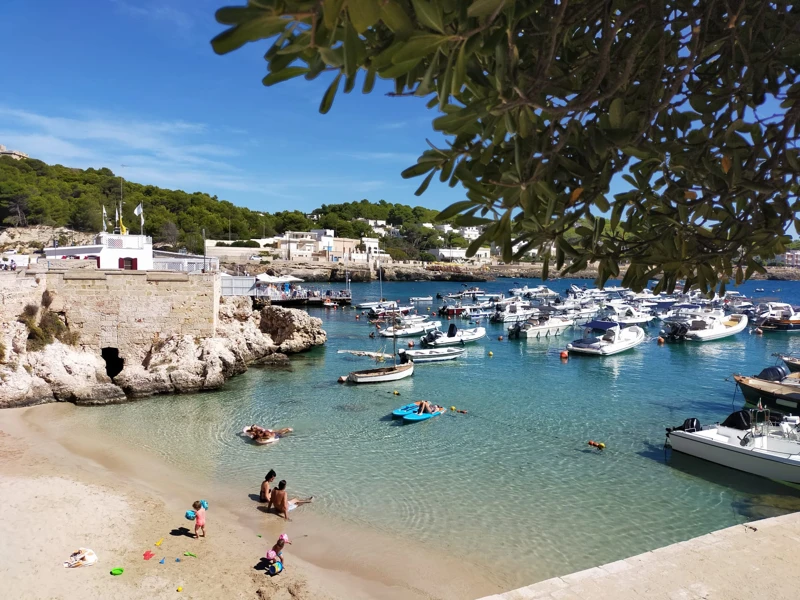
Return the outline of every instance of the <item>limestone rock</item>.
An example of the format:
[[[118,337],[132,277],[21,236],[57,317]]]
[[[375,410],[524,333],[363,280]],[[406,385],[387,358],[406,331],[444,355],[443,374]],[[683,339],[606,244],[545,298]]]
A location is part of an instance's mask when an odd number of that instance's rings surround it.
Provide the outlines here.
[[[22,364],[4,365],[0,367],[0,408],[7,408],[28,406],[46,403],[54,402],[55,398],[51,389],[47,382],[38,377],[33,375],[26,370]]]
[[[294,353],[307,350],[314,346],[324,344],[327,339],[327,334],[322,328],[322,320],[309,316],[305,311],[284,308],[276,306],[268,306],[261,311],[260,330],[269,335],[282,353]]]
[[[32,370],[32,375],[49,384],[53,397],[58,401],[67,401],[84,404],[105,404],[125,401],[125,395],[122,389],[113,384],[105,372],[105,363],[100,357],[63,344],[56,340],[40,351],[28,353],[24,356]]]

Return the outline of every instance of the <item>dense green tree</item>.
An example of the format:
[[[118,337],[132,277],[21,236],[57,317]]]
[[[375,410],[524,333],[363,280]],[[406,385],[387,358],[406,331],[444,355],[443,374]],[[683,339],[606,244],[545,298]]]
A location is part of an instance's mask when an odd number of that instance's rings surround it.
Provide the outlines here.
[[[760,269],[755,257],[772,257],[786,249],[790,224],[800,232],[798,125],[800,121],[800,43],[800,7],[794,3],[757,0],[569,1],[563,0],[250,0],[247,5],[221,8],[215,16],[228,28],[211,41],[215,52],[227,53],[255,40],[274,39],[265,54],[267,87],[298,76],[332,78],[319,106],[322,113],[330,111],[337,91],[352,92],[362,71],[364,93],[372,92],[376,76],[394,81],[395,94],[425,97],[443,113],[432,124],[449,139],[444,147],[427,149],[404,177],[426,176],[416,193],[422,194],[437,173],[440,181],[466,187],[466,198],[441,213],[465,225],[486,224],[483,235],[470,246],[470,253],[489,240],[500,244],[505,262],[534,248],[557,247],[556,265],[567,274],[599,260],[600,282],[618,274],[620,261],[631,261],[624,283],[641,289],[655,275],[663,275],[660,287],[672,288],[679,278],[705,289],[723,279],[740,281]],[[623,177],[629,188],[610,197],[612,179]],[[573,229],[580,236],[573,244],[564,235]],[[575,226],[583,218],[589,226]]]

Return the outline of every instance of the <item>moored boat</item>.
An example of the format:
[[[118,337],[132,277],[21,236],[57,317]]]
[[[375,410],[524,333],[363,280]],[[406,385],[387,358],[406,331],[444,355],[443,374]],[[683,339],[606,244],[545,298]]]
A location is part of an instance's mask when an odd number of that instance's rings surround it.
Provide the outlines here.
[[[786,303],[767,303],[767,311],[761,314],[757,323],[758,327],[764,332],[800,332],[800,312],[795,311],[791,305]]]
[[[516,323],[508,328],[508,334],[509,338],[537,338],[554,336],[558,336],[566,330],[574,325],[574,320],[558,316],[543,315],[538,318],[533,318],[523,323]]]
[[[418,296],[416,297],[410,297],[409,300],[411,302],[432,302],[433,298],[432,296]]]
[[[462,348],[450,347],[443,347],[439,348],[434,348],[415,350],[409,350],[401,349],[397,352],[401,356],[401,361],[411,360],[416,363],[439,362],[453,360],[462,355],[466,351]]]
[[[782,421],[771,420],[768,410],[739,410],[731,415],[722,423],[702,428],[697,419],[687,419],[682,426],[667,429],[667,440],[674,450],[731,468],[768,478],[800,484],[800,436],[798,432],[800,417],[784,417]]]
[[[760,404],[783,412],[796,411],[800,405],[800,373],[789,373],[787,368],[782,366],[772,366],[764,369],[756,376],[750,377],[737,374],[733,376],[748,404],[755,405]]]
[[[781,360],[785,363],[790,372],[796,372],[800,371],[800,358],[784,355],[778,355]]]
[[[686,340],[703,342],[721,339],[734,335],[744,330],[748,323],[748,317],[743,314],[732,314],[722,318],[714,316],[707,316],[703,318],[693,319],[688,330],[684,336]]]
[[[470,329],[459,329],[455,323],[451,323],[446,333],[436,329],[421,337],[420,340],[424,346],[438,347],[452,345],[456,345],[474,342],[486,336],[486,330],[482,327],[478,327]]]
[[[629,350],[641,344],[645,339],[645,333],[641,327],[634,325],[622,329],[619,324],[608,321],[590,321],[584,325],[585,329],[584,337],[567,344],[567,351],[584,354],[608,356]]]
[[[408,362],[410,363],[351,372],[347,377],[347,381],[354,384],[381,383],[395,381],[409,377],[413,374],[414,367],[413,362]]]
[[[393,326],[379,332],[382,337],[410,337],[425,333],[441,327],[441,321],[422,321],[398,325]]]

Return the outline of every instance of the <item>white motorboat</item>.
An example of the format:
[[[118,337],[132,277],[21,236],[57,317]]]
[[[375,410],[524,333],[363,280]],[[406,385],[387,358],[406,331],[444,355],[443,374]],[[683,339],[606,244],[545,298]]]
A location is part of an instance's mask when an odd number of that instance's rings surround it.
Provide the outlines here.
[[[623,328],[617,323],[609,321],[591,321],[585,324],[585,332],[584,337],[567,344],[567,351],[585,354],[608,356],[619,353],[636,347],[645,340],[645,333],[641,327],[634,325]]]
[[[455,323],[451,323],[446,333],[439,330],[434,330],[421,337],[420,340],[424,346],[438,347],[463,344],[473,342],[486,337],[486,329],[482,327],[478,327],[470,329],[459,329]]]
[[[375,383],[379,383],[395,381],[411,376],[414,368],[413,361],[406,364],[402,364],[386,367],[375,368],[351,372],[347,377],[347,381],[354,384]]]
[[[538,314],[539,312],[538,308],[531,307],[527,302],[513,302],[505,304],[498,304],[496,312],[489,318],[493,322],[503,322],[501,323],[511,322],[524,321]]]
[[[721,318],[714,316],[708,316],[701,318],[692,320],[689,330],[685,334],[685,339],[693,341],[708,341],[720,339],[734,335],[742,331],[747,327],[748,321],[748,317],[743,314],[732,314],[728,316]]]
[[[424,321],[422,322],[415,322],[393,326],[379,332],[382,337],[410,337],[425,333],[441,327],[442,323],[439,321]]]
[[[439,362],[453,360],[459,357],[465,352],[464,348],[446,347],[436,348],[413,350],[407,350],[401,349],[397,352],[401,357],[401,362],[406,362],[406,360],[410,360],[416,363]]]
[[[420,297],[410,297],[409,300],[411,302],[432,302],[433,298],[432,296],[422,296]]]
[[[519,337],[520,338],[536,338],[557,336],[575,324],[573,319],[557,316],[542,315],[538,318],[534,318],[522,323],[516,323],[508,328],[508,334],[509,338]]]
[[[729,416],[723,423],[702,428],[697,419],[687,419],[682,426],[667,429],[667,440],[674,450],[731,468],[772,479],[800,484],[800,417],[794,416],[784,417],[781,422],[772,421],[768,410],[755,409],[737,411]]]
[[[606,309],[609,313],[607,319],[614,322],[618,323],[623,327],[627,327],[633,325],[645,325],[651,322],[655,317],[653,314],[640,311],[627,304],[621,304],[614,303],[606,305]]]
[[[795,311],[791,305],[786,303],[776,303],[767,303],[767,310],[759,315],[758,326],[765,332],[793,332],[800,331],[800,312]]]
[[[370,309],[369,316],[374,317],[382,317],[396,315],[405,315],[415,308],[411,306],[396,306],[391,308],[383,307],[377,307]]]
[[[508,291],[513,296],[519,296],[529,298],[536,298],[543,299],[547,298],[552,299],[557,298],[559,294],[544,285],[532,287],[526,285],[520,288],[513,288]]]
[[[376,302],[363,302],[356,305],[356,308],[365,310],[369,309],[382,308],[394,308],[398,305],[395,301],[380,301]]]

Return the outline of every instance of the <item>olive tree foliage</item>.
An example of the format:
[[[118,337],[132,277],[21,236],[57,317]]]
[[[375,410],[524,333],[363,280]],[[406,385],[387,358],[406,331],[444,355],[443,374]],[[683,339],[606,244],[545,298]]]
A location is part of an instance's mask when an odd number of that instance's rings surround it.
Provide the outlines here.
[[[372,92],[376,76],[394,81],[394,96],[424,96],[438,112],[432,127],[446,136],[446,146],[427,148],[402,177],[424,177],[416,195],[422,194],[434,177],[451,186],[463,185],[467,196],[438,215],[464,225],[485,225],[484,233],[469,246],[470,254],[489,241],[500,243],[506,262],[536,248],[556,247],[555,265],[565,276],[598,261],[600,284],[619,274],[619,263],[630,262],[623,283],[639,289],[658,276],[660,289],[673,289],[679,279],[706,290],[729,280],[739,282],[762,268],[757,261],[782,252],[790,241],[789,226],[799,229],[797,123],[800,118],[800,7],[789,2],[758,0],[249,0],[247,6],[220,8],[215,17],[228,28],[211,41],[216,53],[228,53],[251,41],[268,39],[266,86],[297,77],[331,79],[320,105],[321,113],[328,113],[338,90]],[[611,194],[612,179],[624,181],[622,193]],[[546,277],[550,252],[542,252]]]

